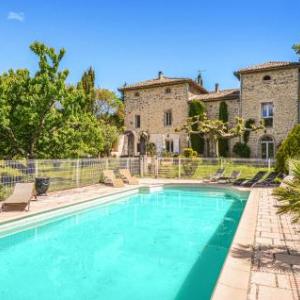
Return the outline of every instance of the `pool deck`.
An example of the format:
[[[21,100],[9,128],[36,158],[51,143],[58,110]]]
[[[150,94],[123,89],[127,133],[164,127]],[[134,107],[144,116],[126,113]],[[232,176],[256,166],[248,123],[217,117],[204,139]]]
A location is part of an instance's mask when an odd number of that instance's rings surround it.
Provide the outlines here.
[[[272,189],[252,189],[232,244],[216,286],[212,299],[216,300],[237,299],[263,300],[267,299],[294,300],[300,298],[300,224],[292,224],[290,216],[286,215],[280,216],[276,214],[276,201],[272,196]],[[200,184],[200,180],[143,179],[138,186],[126,186],[122,188],[114,188],[99,184],[75,189],[51,193],[47,196],[38,197],[38,201],[31,201],[30,212],[0,212],[0,224],[8,224],[12,221],[18,220],[46,212],[87,202],[91,199],[103,198],[103,204],[108,200],[103,196],[131,191],[141,186],[171,183],[179,183]]]

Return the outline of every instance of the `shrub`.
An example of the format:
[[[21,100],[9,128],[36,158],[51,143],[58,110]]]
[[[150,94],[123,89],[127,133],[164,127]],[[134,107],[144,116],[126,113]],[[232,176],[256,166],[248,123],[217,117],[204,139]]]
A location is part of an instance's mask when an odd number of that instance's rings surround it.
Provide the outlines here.
[[[237,155],[242,158],[249,158],[251,153],[250,147],[245,143],[238,142],[234,145],[233,150],[233,152]]]
[[[146,153],[151,156],[157,155],[156,154],[157,150],[156,149],[156,145],[153,143],[147,143],[146,146]]]
[[[288,173],[288,159],[291,158],[299,158],[300,154],[300,124],[294,127],[290,132],[286,138],[281,144],[277,152],[276,157],[276,171]]]
[[[229,143],[227,139],[221,138],[220,138],[218,142],[219,144],[219,152],[220,156],[225,157],[229,156],[228,155],[229,149]],[[220,104],[219,109],[219,120],[223,121],[225,123],[229,122],[228,121],[228,110],[226,102],[222,101]]]
[[[190,102],[189,107],[189,117],[191,117],[201,115],[205,112],[205,106],[203,102],[195,100],[194,100]],[[191,143],[192,149],[196,151],[200,154],[204,153],[204,141],[203,137],[199,134],[191,134]],[[194,130],[198,129],[197,128],[197,125],[195,125],[191,128]]]
[[[200,163],[200,160],[198,159],[197,158],[198,153],[191,148],[186,148],[183,150],[183,154],[185,158],[189,158],[188,160],[184,160],[182,163],[183,169],[184,174],[182,175],[189,176],[193,176],[197,169]]]
[[[191,148],[186,148],[184,149],[183,150],[183,155],[186,159],[187,158],[197,157],[198,153],[197,155],[197,151],[195,151]]]
[[[293,218],[293,222],[299,222],[300,218],[300,163],[295,164],[293,172],[294,176],[292,180],[288,180],[284,182],[284,186],[276,188],[273,192],[273,195],[276,197],[280,204],[278,206],[278,214],[282,214],[291,213]]]

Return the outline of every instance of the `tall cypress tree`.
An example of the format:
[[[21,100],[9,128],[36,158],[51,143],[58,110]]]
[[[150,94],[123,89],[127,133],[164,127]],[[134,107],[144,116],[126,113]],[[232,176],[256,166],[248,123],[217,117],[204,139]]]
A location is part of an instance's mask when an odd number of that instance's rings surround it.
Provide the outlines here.
[[[225,101],[223,101],[220,103],[219,110],[219,120],[223,121],[224,123],[228,122],[228,107]],[[219,142],[219,150],[220,156],[225,157],[229,156],[228,155],[229,149],[229,143],[227,139],[220,139]]]
[[[86,71],[84,72],[81,79],[81,83],[85,94],[86,96],[86,110],[92,113],[94,113],[95,107],[95,72],[93,68],[91,67]]]
[[[203,102],[195,100],[194,100],[190,102],[189,107],[189,117],[191,117],[199,115],[203,115],[203,114],[205,111],[205,106]],[[191,134],[191,145],[193,150],[197,151],[197,153],[202,154],[204,153],[204,139],[198,134]],[[191,129],[196,130],[197,130],[197,125],[193,125],[194,128]]]

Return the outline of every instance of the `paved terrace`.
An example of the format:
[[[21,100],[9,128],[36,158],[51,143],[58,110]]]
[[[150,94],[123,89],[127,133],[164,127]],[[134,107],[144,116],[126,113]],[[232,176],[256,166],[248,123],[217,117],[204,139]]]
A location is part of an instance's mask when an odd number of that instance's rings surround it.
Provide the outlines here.
[[[271,299],[290,300],[300,299],[300,225],[292,224],[290,216],[277,216],[275,207],[276,201],[271,195],[272,189],[255,189],[251,201],[248,203],[218,283],[218,288],[214,295],[214,299],[241,299],[262,300]],[[51,193],[47,196],[40,196],[37,201],[31,201],[30,212],[0,212],[0,224],[9,221],[47,211],[80,203],[119,191],[128,191],[137,186],[127,186],[123,188],[115,188],[99,184],[86,187]],[[191,180],[166,180],[142,179],[139,186],[146,184],[171,183],[199,183],[199,181]]]

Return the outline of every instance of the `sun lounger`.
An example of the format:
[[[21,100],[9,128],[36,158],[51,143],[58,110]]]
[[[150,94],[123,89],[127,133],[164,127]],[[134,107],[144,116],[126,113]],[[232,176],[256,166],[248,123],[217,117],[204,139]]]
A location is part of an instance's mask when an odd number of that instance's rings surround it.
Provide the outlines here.
[[[218,179],[218,182],[221,183],[231,183],[238,179],[239,175],[240,177],[241,172],[236,170],[233,170],[230,176],[223,176]]]
[[[220,178],[222,177],[225,171],[225,169],[223,168],[219,168],[213,176],[208,177],[203,180],[205,182],[215,182]]]
[[[116,178],[114,172],[111,170],[104,170],[103,173],[104,178],[104,182],[105,184],[109,184],[115,187],[123,187],[124,185],[123,181],[120,179]]]
[[[255,176],[251,179],[242,184],[243,187],[252,187],[252,186],[263,178],[267,172],[265,171],[260,171],[258,172],[257,172]]]
[[[278,172],[272,171],[274,172],[270,172],[266,178],[261,181],[258,182],[253,185],[255,187],[264,187],[273,186],[277,185],[275,181],[275,180],[280,174]]]
[[[13,210],[27,210],[28,212],[30,205],[30,201],[34,194],[34,183],[16,183],[12,195],[10,195],[7,199],[2,202],[1,209],[2,211]]]
[[[233,185],[237,186],[241,186],[244,182],[250,180],[246,178],[239,178],[233,182]]]
[[[135,177],[133,177],[128,169],[120,169],[119,172],[122,179],[124,183],[128,183],[130,185],[135,185],[139,184],[138,179]]]

